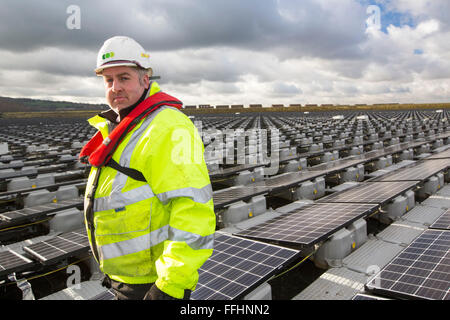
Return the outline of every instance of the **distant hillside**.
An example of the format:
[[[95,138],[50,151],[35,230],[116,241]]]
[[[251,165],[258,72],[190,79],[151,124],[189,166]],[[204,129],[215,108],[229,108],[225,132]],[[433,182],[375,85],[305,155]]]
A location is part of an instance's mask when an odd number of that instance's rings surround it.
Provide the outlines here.
[[[70,102],[64,101],[56,101],[42,100],[22,98],[18,98],[0,97],[0,112],[30,112],[51,111],[86,110],[99,110],[108,109],[108,106],[105,104],[99,104],[77,103]]]

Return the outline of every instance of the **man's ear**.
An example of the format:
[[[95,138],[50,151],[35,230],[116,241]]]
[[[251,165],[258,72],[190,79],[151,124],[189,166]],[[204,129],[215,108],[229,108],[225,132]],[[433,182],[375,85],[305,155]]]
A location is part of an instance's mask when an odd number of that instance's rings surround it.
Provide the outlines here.
[[[148,74],[147,74],[143,77],[144,87],[147,89],[149,89],[149,86],[150,82]]]

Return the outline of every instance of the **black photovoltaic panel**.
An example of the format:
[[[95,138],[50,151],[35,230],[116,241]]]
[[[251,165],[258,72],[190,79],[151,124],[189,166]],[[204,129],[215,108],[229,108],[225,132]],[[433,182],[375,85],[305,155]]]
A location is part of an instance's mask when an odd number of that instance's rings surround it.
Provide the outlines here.
[[[234,187],[221,190],[217,191],[213,193],[213,201],[215,209],[218,209],[230,204],[241,200],[245,200],[258,195],[263,194],[268,192],[268,189],[264,187],[244,186],[240,186],[238,187]]]
[[[215,235],[214,250],[212,255],[202,266],[199,271],[199,280],[195,290],[191,295],[191,299],[196,300],[227,300],[238,299],[249,293],[253,289],[268,279],[279,269],[298,256],[299,251],[289,249],[232,236],[217,232]]]
[[[411,142],[404,142],[406,143],[397,144],[383,148],[383,149],[366,152],[365,152],[357,157],[364,160],[369,161],[375,160],[381,157],[390,155],[410,148],[413,148],[422,144],[424,144],[427,142],[421,142],[417,143]]]
[[[449,209],[441,215],[429,228],[436,229],[441,229],[450,230],[450,209]]]
[[[293,212],[287,213],[237,233],[234,235],[266,241],[272,241],[305,247],[311,246],[316,243],[326,238],[343,227],[360,218],[369,214],[379,206],[376,204],[330,203],[332,204],[316,204],[305,207]]]
[[[432,176],[449,167],[450,167],[450,161],[447,159],[437,159],[433,161],[425,161],[418,164],[397,170],[393,173],[387,174],[373,180],[371,181],[412,181],[416,180],[419,181],[424,180]]]
[[[317,203],[335,203],[339,202],[346,203],[373,203],[382,204],[392,199],[415,186],[420,182],[416,181],[402,181],[400,182],[368,182],[347,190],[329,195],[318,200]]]
[[[308,168],[309,171],[323,171],[327,173],[328,174],[335,172],[340,171],[349,167],[355,166],[364,162],[363,160],[359,159],[340,159],[320,164]]]
[[[450,158],[450,149],[448,149],[442,152],[437,153],[426,158],[425,159],[425,160],[432,159],[439,159]]]
[[[294,172],[273,177],[260,182],[253,184],[258,187],[263,187],[268,188],[271,192],[282,189],[286,189],[297,185],[303,182],[325,175],[327,171],[318,171],[314,171]]]
[[[438,300],[450,300],[450,231],[427,229],[388,264],[372,279],[366,284],[366,288],[377,293],[399,298],[425,299]]]
[[[14,272],[24,271],[30,267],[34,264],[34,262],[19,254],[11,250],[0,251],[0,276],[8,275]]]
[[[50,264],[56,261],[88,251],[89,247],[88,237],[84,228],[81,228],[72,232],[64,233],[51,239],[30,245],[23,248],[23,250],[44,264]]]
[[[21,220],[25,220],[37,217],[37,216],[44,215],[58,211],[64,210],[83,205],[83,198],[66,200],[53,203],[26,208],[18,210],[11,211],[4,213],[0,214],[0,219],[4,221],[11,222],[16,222]]]
[[[403,142],[403,143],[391,145],[384,148],[384,150],[387,154],[391,154],[397,152],[402,151],[406,149],[412,148],[417,145],[417,143],[411,142]],[[424,142],[420,142],[419,145],[422,144],[426,143]]]
[[[372,151],[366,152],[358,156],[361,158],[361,159],[369,161],[369,160],[373,160],[377,158],[379,158],[388,154],[389,153],[384,150],[374,150]]]
[[[245,170],[252,170],[256,168],[264,166],[264,164],[241,164],[243,165],[238,165],[227,168],[217,170],[209,173],[210,178],[213,179],[222,178],[227,176],[231,176]]]

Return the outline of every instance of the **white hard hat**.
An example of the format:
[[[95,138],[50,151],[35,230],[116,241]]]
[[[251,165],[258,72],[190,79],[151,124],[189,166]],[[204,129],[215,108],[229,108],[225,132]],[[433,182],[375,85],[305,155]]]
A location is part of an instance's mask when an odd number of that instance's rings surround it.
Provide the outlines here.
[[[115,36],[105,41],[98,54],[97,59],[97,66],[95,70],[96,74],[101,75],[102,70],[110,67],[123,66],[131,66],[143,68],[149,70],[149,76],[151,76],[152,70],[150,67],[149,58],[149,54],[144,50],[142,46],[133,39],[125,36]]]

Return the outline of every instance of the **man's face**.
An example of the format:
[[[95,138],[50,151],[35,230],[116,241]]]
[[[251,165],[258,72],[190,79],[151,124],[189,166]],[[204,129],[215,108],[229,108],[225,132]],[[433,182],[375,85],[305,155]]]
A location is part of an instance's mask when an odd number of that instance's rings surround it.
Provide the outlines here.
[[[124,66],[118,66],[109,68],[103,70],[102,75],[104,80],[106,100],[110,107],[117,113],[121,110],[136,103],[148,87],[148,76],[144,77],[143,81],[139,81],[139,74],[135,68]]]

